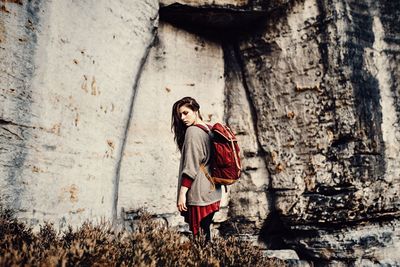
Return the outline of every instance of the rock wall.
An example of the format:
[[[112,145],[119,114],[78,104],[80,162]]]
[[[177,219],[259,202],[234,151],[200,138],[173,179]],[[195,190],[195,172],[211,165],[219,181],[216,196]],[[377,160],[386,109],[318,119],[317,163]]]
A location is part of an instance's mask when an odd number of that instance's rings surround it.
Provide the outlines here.
[[[277,220],[287,226],[282,229],[280,246],[294,247],[305,258],[361,264],[376,262],[392,264],[400,259],[394,254],[388,255],[399,247],[399,233],[397,229],[399,213],[400,166],[397,158],[400,151],[397,69],[399,64],[395,28],[384,27],[399,19],[399,14],[389,10],[397,10],[395,4],[386,2],[332,1],[310,1],[294,2],[287,8],[275,13],[256,33],[248,38],[240,38],[237,50],[241,60],[248,94],[256,114],[256,132],[261,149],[267,153],[267,165],[271,182],[268,191],[272,198],[273,206],[263,229],[265,240],[273,246],[277,244],[274,235]]]
[[[176,183],[179,156],[170,131],[171,105],[180,98],[189,94],[199,100],[204,118],[211,123],[222,120],[229,124],[237,134],[242,148],[243,176],[224,197],[223,208],[215,219],[217,230],[222,234],[234,233],[259,236],[269,248],[294,249],[302,258],[321,265],[368,266],[400,263],[397,252],[400,246],[399,220],[400,164],[398,160],[400,149],[399,59],[400,5],[394,1],[317,0],[267,1],[160,1],[160,11],[157,1],[94,2],[9,1],[0,3],[0,175],[1,201],[18,211],[19,217],[35,225],[43,220],[54,220],[61,226],[102,218],[131,220],[138,208],[144,206],[164,219],[171,225],[180,225],[182,221],[175,209]]]
[[[158,20],[158,1],[124,1],[112,3],[105,1],[2,1],[0,15],[1,40],[0,65],[1,72],[0,135],[0,146],[1,200],[17,210],[19,216],[33,224],[43,220],[51,220],[62,226],[66,224],[77,224],[89,219],[111,218],[116,211],[118,172],[126,126],[130,117],[129,108],[133,99],[137,77],[155,33],[155,24]]]

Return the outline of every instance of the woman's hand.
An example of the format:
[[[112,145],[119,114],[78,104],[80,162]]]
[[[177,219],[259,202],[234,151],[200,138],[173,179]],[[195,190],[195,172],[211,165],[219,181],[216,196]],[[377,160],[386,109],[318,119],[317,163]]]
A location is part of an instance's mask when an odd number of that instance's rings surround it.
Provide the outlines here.
[[[185,211],[187,211],[186,200],[186,194],[189,188],[182,186],[181,187],[179,194],[178,200],[177,207],[180,212]]]

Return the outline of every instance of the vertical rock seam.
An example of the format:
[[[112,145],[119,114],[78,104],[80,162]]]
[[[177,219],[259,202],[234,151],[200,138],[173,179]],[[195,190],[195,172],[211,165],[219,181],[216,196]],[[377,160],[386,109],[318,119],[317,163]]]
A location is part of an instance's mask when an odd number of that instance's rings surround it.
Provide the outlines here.
[[[259,239],[263,241],[270,249],[277,249],[286,248],[283,239],[283,233],[288,232],[290,229],[286,229],[276,209],[276,196],[275,192],[272,188],[272,175],[270,169],[268,168],[269,160],[271,156],[269,152],[265,150],[260,141],[257,110],[253,101],[254,99],[249,88],[249,82],[247,82],[245,65],[242,57],[240,51],[239,43],[235,43],[233,49],[235,58],[240,68],[244,87],[250,108],[253,121],[258,150],[258,154],[264,159],[268,176],[268,184],[266,192],[269,213],[263,224],[259,234]]]
[[[258,118],[257,113],[254,102],[249,89],[249,85],[246,79],[246,74],[244,65],[243,60],[240,54],[240,49],[238,43],[232,43],[231,46],[223,45],[224,50],[228,50],[224,53],[230,53],[239,66],[242,78],[243,87],[245,91],[247,99],[250,108],[250,112],[252,119],[253,126],[257,143],[257,154],[264,159],[266,166],[268,166],[269,157],[270,157],[269,153],[265,150],[261,144],[259,135]],[[266,173],[268,174],[268,185],[266,191],[267,203],[269,203],[269,208],[268,206],[269,213],[260,232],[263,232],[265,231],[265,226],[270,220],[275,226],[275,222],[280,220],[277,216],[275,206],[276,201],[276,197],[272,189],[272,184],[271,173],[268,167],[266,167]],[[276,240],[277,238],[280,242],[281,237],[278,236],[273,238]],[[280,227],[283,224],[279,223]]]
[[[130,128],[132,115],[133,115],[133,110],[135,99],[136,98],[138,85],[146,62],[151,49],[153,46],[156,39],[158,26],[157,28],[156,22],[158,21],[158,15],[154,20],[154,22],[151,41],[150,41],[140,62],[138,71],[134,81],[132,89],[133,91],[131,98],[128,115],[124,132],[123,139],[121,144],[117,162],[115,179],[113,188],[114,202],[112,208],[112,215],[113,225],[115,225],[117,221],[117,217],[118,197],[119,189],[120,173],[123,154],[125,150],[127,137]]]
[[[257,143],[257,145],[259,149],[258,153],[263,156],[267,156],[267,151],[264,150],[259,140],[258,127],[258,120],[257,113],[252,100],[249,89],[248,84],[246,81],[246,77],[243,62],[241,56],[240,58],[239,45],[237,44],[233,44],[233,54],[240,68],[241,72],[242,79],[243,85],[245,89],[246,94],[248,103],[249,103],[251,114],[253,120],[252,121],[254,126]],[[226,49],[226,46],[224,46],[224,49]]]
[[[399,153],[394,149],[400,147],[399,140],[395,137],[398,131],[395,126],[398,120],[396,112],[395,96],[391,89],[391,81],[393,78],[390,72],[389,65],[389,59],[384,50],[388,49],[388,45],[385,43],[383,26],[378,15],[373,18],[373,28],[374,36],[373,51],[377,53],[373,58],[375,66],[382,66],[376,69],[376,77],[378,80],[381,90],[381,101],[380,101],[383,112],[387,116],[383,116],[381,125],[382,129],[382,137],[385,143],[390,145],[385,145],[385,150],[386,166],[387,164],[385,179],[392,183],[392,177],[397,177],[396,171],[397,167],[396,159]]]
[[[373,49],[375,38],[373,30],[373,16],[371,13],[372,8],[368,4],[364,5],[355,2],[351,4],[352,22],[349,34],[352,38],[346,45],[348,56],[345,65],[349,66],[351,71],[350,80],[352,83],[356,101],[359,101],[356,109],[360,115],[358,123],[360,129],[362,129],[365,140],[368,140],[367,147],[361,149],[354,157],[355,164],[361,164],[361,169],[368,165],[367,162],[371,162],[370,176],[375,180],[382,180],[386,171],[385,156],[385,145],[382,132],[382,108],[380,103],[381,99],[379,81],[365,67],[365,58],[364,49]]]

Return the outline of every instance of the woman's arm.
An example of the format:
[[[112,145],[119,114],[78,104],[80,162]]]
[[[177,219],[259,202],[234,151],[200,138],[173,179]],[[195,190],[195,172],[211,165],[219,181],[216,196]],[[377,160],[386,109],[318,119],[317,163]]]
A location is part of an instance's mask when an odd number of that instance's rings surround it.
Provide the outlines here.
[[[181,212],[183,211],[187,211],[186,200],[186,194],[189,189],[188,187],[182,186],[181,187],[179,193],[177,206],[179,211]]]
[[[186,194],[187,192],[191,187],[193,181],[190,177],[185,174],[183,174],[182,177],[181,187],[179,192],[178,201],[178,210],[181,211],[185,211],[187,210],[186,203]]]

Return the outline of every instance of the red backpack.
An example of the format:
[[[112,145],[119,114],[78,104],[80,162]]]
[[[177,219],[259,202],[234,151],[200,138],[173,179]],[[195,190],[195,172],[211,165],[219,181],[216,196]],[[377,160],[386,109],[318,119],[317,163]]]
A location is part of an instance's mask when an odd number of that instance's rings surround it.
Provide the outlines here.
[[[201,167],[202,170],[210,181],[213,184],[230,185],[236,182],[239,178],[241,174],[241,166],[239,154],[240,150],[237,140],[235,136],[229,127],[221,124],[222,123],[216,123],[211,127],[213,150],[214,148],[214,156],[211,160],[211,171],[210,175],[202,164]]]

